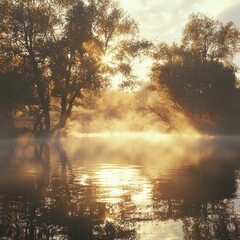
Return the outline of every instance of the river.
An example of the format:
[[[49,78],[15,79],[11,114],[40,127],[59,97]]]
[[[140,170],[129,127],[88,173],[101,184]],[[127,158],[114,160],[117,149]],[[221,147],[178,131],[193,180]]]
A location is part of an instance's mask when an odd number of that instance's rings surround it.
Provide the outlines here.
[[[200,137],[156,135],[152,136],[136,135],[87,135],[75,139],[45,140],[0,140],[0,239],[67,239],[80,240],[91,239],[95,240],[106,239],[156,240],[165,239],[171,240],[184,239],[189,240],[224,239],[240,239],[240,137]]]

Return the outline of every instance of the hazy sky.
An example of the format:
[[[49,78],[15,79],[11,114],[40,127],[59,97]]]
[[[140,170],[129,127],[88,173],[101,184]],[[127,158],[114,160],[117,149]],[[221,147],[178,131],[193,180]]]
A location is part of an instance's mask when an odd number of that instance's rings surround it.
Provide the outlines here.
[[[193,13],[201,12],[207,14],[207,15],[223,22],[233,21],[240,28],[240,0],[120,0],[122,7],[132,16],[139,22],[140,26],[140,30],[141,36],[152,39],[155,39],[161,41],[165,41],[171,44],[173,41],[180,42],[181,40],[182,31],[188,20],[189,14]],[[240,55],[239,53],[235,61],[239,67],[240,65]]]
[[[170,43],[174,41],[179,41],[181,37],[182,30],[187,22],[189,14],[193,13],[202,12],[223,22],[232,21],[236,23],[240,27],[240,0],[120,0],[123,8],[128,12],[140,23],[141,31],[141,35],[147,37],[166,41]]]

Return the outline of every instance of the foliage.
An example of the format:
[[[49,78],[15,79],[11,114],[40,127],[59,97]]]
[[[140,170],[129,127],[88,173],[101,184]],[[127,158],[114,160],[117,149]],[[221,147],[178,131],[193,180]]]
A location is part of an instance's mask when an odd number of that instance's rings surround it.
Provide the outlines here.
[[[47,130],[53,129],[51,115],[59,112],[57,128],[64,127],[78,99],[82,97],[87,90],[97,92],[109,86],[112,75],[121,74],[129,79],[132,78],[132,59],[147,47],[150,43],[138,39],[138,25],[119,5],[117,1],[103,0],[90,0],[86,1],[78,0],[72,1],[46,0],[10,1],[3,0],[0,4],[1,21],[0,26],[0,54],[1,72],[8,73],[18,67],[18,72],[27,79],[39,103],[35,109],[39,113],[35,120],[35,129],[43,128]]]
[[[125,76],[131,76],[131,61],[133,52],[130,48],[126,48],[126,43],[130,46],[135,45],[139,42],[133,39],[138,31],[138,27],[134,20],[129,17],[119,6],[115,1],[104,1],[89,1],[88,4],[80,1],[70,9],[67,13],[65,29],[65,34],[58,43],[54,44],[57,49],[59,48],[63,51],[55,51],[52,47],[53,54],[51,60],[52,65],[51,69],[54,79],[54,87],[53,91],[56,97],[61,98],[61,115],[58,127],[64,127],[66,120],[70,115],[73,105],[77,98],[81,97],[86,89],[98,91],[107,87],[110,83],[110,79],[116,74],[121,74]],[[61,71],[59,71],[59,61],[62,66]]]
[[[152,47],[152,42],[138,37],[139,27],[137,22],[122,9],[117,1],[113,0],[26,0],[11,1],[3,0],[0,3],[0,67],[1,101],[0,105],[1,119],[13,119],[14,114],[23,109],[26,114],[33,119],[33,129],[50,131],[65,127],[67,121],[71,116],[72,111],[81,104],[86,102],[86,96],[98,95],[111,85],[111,81],[115,76],[122,79],[121,88],[134,89],[140,85],[132,71],[134,59],[149,54],[148,50]],[[235,98],[237,93],[236,86],[235,67],[232,62],[233,55],[239,51],[240,35],[239,29],[231,22],[224,24],[200,13],[191,15],[183,32],[182,45],[160,43],[153,48],[152,56],[155,61],[151,72],[152,79],[169,92],[173,99],[188,111],[194,114],[219,115],[227,112]]]
[[[167,89],[174,100],[189,112],[200,117],[201,119],[202,115],[215,116],[223,115],[230,112],[236,90],[236,85],[235,66],[230,60],[239,50],[240,36],[240,32],[232,22],[225,25],[202,14],[192,14],[183,32],[183,42],[180,46],[175,43],[171,45],[162,42],[155,46],[152,56],[155,61],[152,68],[151,76],[154,82]]]
[[[182,42],[185,47],[192,49],[198,52],[202,55],[202,59],[225,62],[231,62],[233,57],[240,49],[240,32],[236,25],[232,22],[228,22],[225,24],[219,21],[213,19],[201,13],[196,14],[191,14],[188,22],[184,29],[183,34]]]
[[[0,130],[1,133],[5,131],[11,130],[14,126],[14,117],[17,111],[22,111],[26,110],[25,107],[32,104],[36,104],[36,100],[34,96],[34,90],[29,83],[29,79],[19,74],[15,71],[11,72],[4,73],[0,72],[0,119],[1,123]]]
[[[0,24],[0,29],[2,33],[1,37],[2,39],[0,47],[2,67],[1,71],[6,72],[11,71],[16,67],[21,75],[30,80],[29,83],[33,89],[36,88],[36,96],[39,102],[38,110],[44,118],[45,129],[49,131],[51,126],[50,115],[50,91],[49,66],[48,55],[46,51],[46,44],[54,39],[53,32],[58,23],[56,12],[54,8],[49,1],[24,1],[21,0],[17,1],[2,1],[0,7],[3,19]],[[40,125],[41,119],[36,120]]]

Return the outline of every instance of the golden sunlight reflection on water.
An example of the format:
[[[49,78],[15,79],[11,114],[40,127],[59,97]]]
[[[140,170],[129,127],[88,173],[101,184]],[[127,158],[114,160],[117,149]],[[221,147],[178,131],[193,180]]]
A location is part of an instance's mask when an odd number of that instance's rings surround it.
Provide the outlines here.
[[[120,203],[123,199],[131,201],[135,204],[138,203],[146,204],[147,203],[151,203],[152,195],[152,185],[150,181],[146,177],[142,176],[140,170],[130,166],[126,167],[119,165],[112,165],[109,164],[105,165],[101,165],[98,171],[97,169],[94,176],[93,175],[94,182],[99,188],[98,197],[99,195],[99,201],[105,201],[113,203]]]
[[[211,239],[234,239],[238,239],[239,210],[240,202],[239,182],[240,176],[240,137],[215,137],[185,136],[157,134],[153,135],[149,133],[145,135],[118,133],[112,136],[105,134],[83,136],[76,139],[56,139],[49,142],[44,140],[15,142],[11,145],[7,143],[0,145],[0,228],[5,220],[10,228],[12,222],[21,229],[23,237],[30,226],[27,222],[32,221],[41,237],[45,236],[45,229],[53,231],[52,228],[57,229],[59,239],[116,239],[151,240],[167,239],[171,240],[184,239],[196,239],[205,240],[207,236]],[[14,239],[14,235],[7,238]]]

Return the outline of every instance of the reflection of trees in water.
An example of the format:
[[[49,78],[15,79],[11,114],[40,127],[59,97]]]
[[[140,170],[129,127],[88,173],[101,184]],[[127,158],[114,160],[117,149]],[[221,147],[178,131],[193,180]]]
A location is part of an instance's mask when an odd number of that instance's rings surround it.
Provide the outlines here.
[[[97,187],[89,180],[88,184],[82,184],[77,181],[73,170],[72,169],[71,163],[68,159],[61,142],[57,141],[55,143],[55,147],[58,153],[61,164],[61,179],[51,182],[52,186],[48,188],[45,194],[49,202],[49,212],[47,213],[47,217],[53,225],[67,226],[65,233],[72,239],[113,239],[117,237],[119,239],[135,239],[136,232],[131,222],[117,221],[108,220],[108,216],[114,213],[114,206],[101,202],[97,202]]]
[[[15,152],[19,151],[11,147],[11,154],[4,154],[5,162],[9,163],[5,169],[5,175],[9,177],[0,182],[0,214],[0,237],[6,237],[12,239],[50,239],[54,238],[71,239],[114,239],[116,236],[120,239],[135,239],[136,232],[134,226],[131,222],[106,220],[113,207],[96,201],[96,187],[90,183],[87,185],[81,185],[76,180],[70,162],[60,142],[55,142],[54,147],[45,142],[38,142],[25,146],[26,154],[22,150],[20,156]],[[13,158],[20,160],[26,161],[27,165],[26,168],[33,168],[40,164],[41,168],[41,177],[37,178],[33,177],[23,182],[20,178],[24,175],[13,175],[8,171],[11,164],[17,169],[18,163],[14,162]],[[60,176],[54,172],[54,162],[50,161],[50,151],[56,150],[59,155],[60,169]],[[1,163],[2,167],[6,165]]]
[[[234,213],[233,206],[231,202],[227,200],[223,200],[216,203],[202,205],[202,210],[200,215],[195,217],[185,218],[183,220],[183,229],[184,235],[186,240],[195,239],[203,240],[207,239],[221,239],[226,240],[224,239],[234,240],[239,239],[240,235],[240,220],[238,215]]]
[[[30,169],[37,166],[42,176],[29,178],[24,183],[20,180],[21,175],[12,176],[16,179],[4,186],[9,179],[4,179],[0,184],[0,231],[0,237],[6,237],[12,239],[50,239],[54,238],[71,239],[91,239],[95,240],[106,239],[139,239],[138,230],[140,222],[151,221],[166,221],[171,219],[176,220],[181,219],[183,223],[183,232],[186,239],[238,239],[240,235],[239,229],[240,221],[239,216],[235,214],[232,201],[225,199],[231,199],[236,190],[234,170],[236,166],[231,167],[223,161],[217,161],[218,167],[210,165],[214,161],[200,162],[199,166],[172,172],[168,180],[156,179],[152,181],[153,187],[152,204],[138,206],[132,201],[131,196],[122,196],[122,202],[111,204],[97,201],[98,187],[89,178],[86,185],[79,181],[63,147],[60,142],[55,142],[54,146],[44,142],[37,142],[28,146],[31,150],[21,156],[21,160],[27,159],[26,163]],[[5,163],[9,162],[7,166],[1,164],[1,173],[4,173],[4,169],[8,169],[11,164],[16,165],[12,158],[17,158],[16,153],[5,154]],[[53,162],[56,152],[59,157]]]
[[[204,160],[196,167],[189,168],[178,170],[174,170],[171,174],[171,178],[167,181],[154,181],[153,193],[154,203],[156,209],[157,218],[163,220],[176,219],[182,219],[183,223],[183,227],[184,239],[188,240],[223,239],[231,239],[235,240],[240,238],[240,217],[234,210],[234,202],[228,199],[234,198],[234,194],[236,191],[236,173],[235,175],[236,164],[230,164],[224,160],[212,161]]]
[[[12,153],[5,157],[5,162],[8,162],[8,167],[2,169],[5,177],[0,183],[0,189],[1,193],[0,202],[0,237],[7,237],[7,239],[46,239],[42,236],[47,236],[49,238],[54,230],[50,225],[48,228],[44,221],[39,221],[41,217],[39,213],[42,203],[42,192],[44,191],[44,187],[48,182],[48,175],[42,174],[42,177],[34,176],[34,172],[30,176],[22,174],[22,170],[28,172],[31,168],[35,169],[37,165],[38,165],[44,168],[44,173],[48,170],[48,166],[50,158],[50,152],[49,145],[44,142],[39,142],[38,144],[22,145],[19,150],[16,145],[10,144],[5,148],[7,152],[11,149]]]

